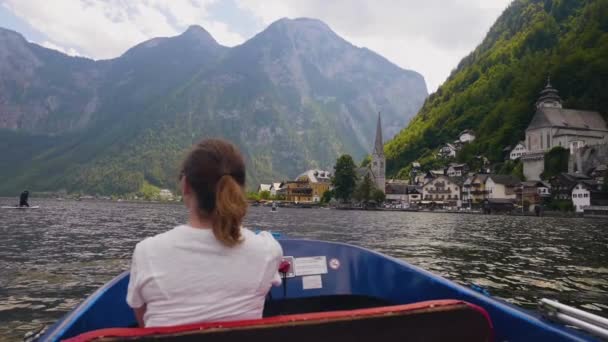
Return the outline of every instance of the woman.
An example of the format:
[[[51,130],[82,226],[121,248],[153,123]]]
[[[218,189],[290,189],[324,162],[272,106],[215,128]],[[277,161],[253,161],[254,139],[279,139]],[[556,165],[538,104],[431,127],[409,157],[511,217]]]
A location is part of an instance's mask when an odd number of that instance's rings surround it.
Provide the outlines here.
[[[184,202],[189,212],[188,223],[161,234],[148,238],[137,244],[132,259],[131,273],[126,302],[134,309],[139,325],[143,327],[180,325],[199,322],[240,320],[261,318],[266,294],[272,284],[279,285],[281,281],[277,271],[282,257],[282,249],[270,233],[264,232],[257,235],[241,226],[247,207],[244,191],[245,179],[245,167],[243,158],[234,145],[223,140],[207,139],[193,147],[183,163],[180,179]]]

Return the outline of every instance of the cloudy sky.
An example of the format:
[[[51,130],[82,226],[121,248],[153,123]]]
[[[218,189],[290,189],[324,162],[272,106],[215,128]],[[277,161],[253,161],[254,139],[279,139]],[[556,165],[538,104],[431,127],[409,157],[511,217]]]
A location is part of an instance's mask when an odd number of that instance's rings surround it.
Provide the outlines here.
[[[177,35],[194,23],[203,26],[223,45],[232,46],[240,44],[262,30],[270,23],[283,17],[309,17],[321,19],[340,35],[355,45],[367,47],[383,55],[401,67],[418,71],[425,77],[430,92],[435,91],[461,59],[479,44],[494,21],[507,6],[511,0],[51,0],[0,0],[0,26],[20,32],[30,41],[74,55],[81,55],[96,59],[117,57],[133,45],[152,37]]]

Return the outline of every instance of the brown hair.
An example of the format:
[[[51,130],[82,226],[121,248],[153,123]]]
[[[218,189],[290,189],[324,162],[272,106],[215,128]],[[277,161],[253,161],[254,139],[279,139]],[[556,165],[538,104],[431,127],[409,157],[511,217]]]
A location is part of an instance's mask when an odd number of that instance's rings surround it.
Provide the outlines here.
[[[240,227],[247,210],[247,204],[244,192],[245,180],[245,165],[242,155],[232,143],[219,139],[205,139],[193,147],[183,162],[180,177],[185,176],[187,182],[193,191],[197,199],[199,213],[203,216],[210,217],[213,224],[212,229],[216,238],[225,245],[231,247],[237,245],[241,240]]]

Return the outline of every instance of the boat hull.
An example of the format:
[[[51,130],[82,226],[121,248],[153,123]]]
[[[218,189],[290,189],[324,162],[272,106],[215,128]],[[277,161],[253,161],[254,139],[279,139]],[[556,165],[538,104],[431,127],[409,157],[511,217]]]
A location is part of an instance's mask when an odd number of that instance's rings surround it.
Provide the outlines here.
[[[370,298],[395,305],[413,303],[432,300],[453,299],[461,300],[484,308],[489,314],[493,324],[497,341],[518,341],[523,340],[546,341],[594,341],[594,338],[557,324],[552,323],[535,314],[457,284],[400,260],[362,248],[345,244],[306,240],[288,239],[279,239],[285,255],[297,258],[323,257],[327,264],[326,270],[319,269],[320,275],[314,275],[315,271],[305,270],[310,275],[298,276],[296,262],[296,276],[286,279],[285,286],[271,289],[272,301],[322,298],[334,296],[356,296]],[[93,330],[114,327],[135,327],[135,317],[125,301],[128,282],[128,272],[124,272],[90,296],[64,318],[49,329],[41,339],[45,341],[56,341]]]

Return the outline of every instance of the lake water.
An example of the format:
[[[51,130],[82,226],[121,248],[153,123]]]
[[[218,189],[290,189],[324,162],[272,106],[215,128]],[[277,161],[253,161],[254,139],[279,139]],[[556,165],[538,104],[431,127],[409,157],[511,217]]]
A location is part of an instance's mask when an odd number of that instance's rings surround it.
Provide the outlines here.
[[[540,297],[552,298],[608,317],[608,220],[493,216],[435,213],[342,211],[318,209],[282,209],[272,214],[269,208],[251,208],[246,221],[247,227],[278,231],[290,237],[318,239],[356,244],[399,258],[465,285],[473,283],[487,288],[492,294],[524,307],[533,307]],[[101,285],[127,268],[134,245],[144,238],[166,230],[184,221],[186,212],[181,205],[173,204],[57,201],[32,199],[29,203],[42,206],[34,210],[0,210],[0,340],[20,340],[24,333],[55,321]],[[14,199],[0,199],[0,205],[14,205]]]

